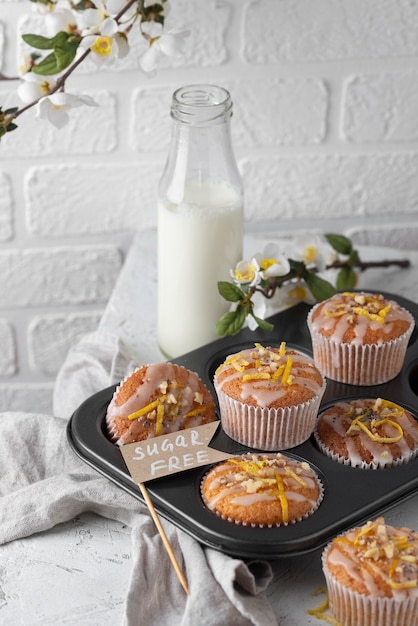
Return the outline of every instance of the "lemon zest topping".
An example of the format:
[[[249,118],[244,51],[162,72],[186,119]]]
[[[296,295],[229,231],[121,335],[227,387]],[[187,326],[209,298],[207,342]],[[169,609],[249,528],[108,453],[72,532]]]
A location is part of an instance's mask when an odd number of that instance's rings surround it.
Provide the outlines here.
[[[158,406],[157,411],[157,415],[155,433],[157,437],[161,434],[163,418],[164,414],[164,404],[160,403]]]
[[[380,312],[377,314],[371,312],[361,307],[353,307],[353,312],[358,315],[368,317],[371,321],[376,321],[383,324],[384,322],[384,317],[386,316],[380,316]]]
[[[350,292],[343,292],[342,296],[344,297],[353,299],[354,303],[346,302],[337,303],[331,308],[324,308],[324,314],[328,317],[340,317],[346,314],[353,314],[366,317],[373,321],[383,324],[387,314],[391,308],[391,304],[386,304],[386,306],[382,306],[382,301],[378,298],[361,294],[357,294]]]
[[[417,580],[408,580],[410,581],[401,582],[389,581],[390,586],[395,589],[402,589],[413,588],[417,587]]]
[[[217,367],[216,372],[217,372],[222,368],[231,365],[235,367],[235,361],[236,363],[241,356],[240,354],[236,354],[226,359],[224,363],[222,363]]]
[[[314,609],[308,609],[307,613],[332,625],[333,626],[342,626],[341,624],[333,615],[325,613],[326,610],[329,609],[329,598],[327,590],[322,587],[318,587],[312,594],[314,596],[324,593],[326,597],[322,604]]]
[[[404,412],[403,408],[397,404],[391,401],[382,399],[377,399],[374,408],[376,409],[380,403],[383,404],[384,407],[391,408],[395,409],[396,413],[396,417],[401,417],[401,416]]]
[[[184,415],[184,419],[186,419],[192,417],[201,413],[202,411],[202,407],[198,407],[190,411]]]
[[[243,470],[252,475],[257,474],[262,465],[255,462],[249,461],[238,460],[231,458],[228,461],[241,467]]]
[[[292,384],[292,380],[290,378],[290,373],[292,366],[293,362],[291,357],[289,356],[288,356],[286,365],[283,374],[282,378],[282,382],[285,384]]]
[[[253,372],[255,373],[244,374],[243,377],[243,381],[256,380],[268,380],[272,377],[271,376],[268,372]]]
[[[277,381],[283,373],[285,368],[285,366],[283,365],[278,367],[272,376],[272,380],[275,381]]]
[[[384,318],[385,318],[387,314],[391,308],[391,306],[390,304],[388,305],[379,311],[378,315]]]
[[[306,487],[307,485],[307,483],[299,476],[292,470],[287,466],[285,466],[285,470],[287,474],[296,480],[301,486]]]
[[[285,495],[285,490],[283,480],[279,473],[275,471],[276,480],[279,492],[278,496],[282,507],[282,512],[283,522],[287,523],[289,518],[288,513],[288,502]]]
[[[160,405],[163,406],[162,403],[166,398],[168,394],[164,394],[166,395],[161,396],[144,407],[128,415],[128,419],[131,420],[137,419],[137,418],[142,416],[150,412],[158,406]]]
[[[392,417],[396,419],[402,416],[404,411],[400,406],[392,402],[378,398],[372,408],[368,408],[359,414],[355,416],[346,434],[350,434],[359,428],[365,432],[371,440],[380,443],[395,443],[401,440],[404,434],[401,425],[389,418]],[[371,428],[376,429],[384,424],[388,424],[395,428],[399,434],[391,437],[384,437],[372,432]],[[347,415],[351,418],[355,411],[351,408]],[[381,419],[376,419],[376,417],[381,417]]]
[[[399,562],[399,558],[395,558],[392,563],[388,573],[390,578],[392,578],[394,575]]]
[[[286,353],[286,342],[284,341],[282,341],[279,348],[279,352],[282,356],[283,355]]]

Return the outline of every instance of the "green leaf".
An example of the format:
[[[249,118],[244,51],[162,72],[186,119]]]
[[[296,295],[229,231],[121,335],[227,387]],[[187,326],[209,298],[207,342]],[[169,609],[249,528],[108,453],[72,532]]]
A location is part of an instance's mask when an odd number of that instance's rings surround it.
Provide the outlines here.
[[[339,253],[346,255],[350,255],[352,248],[352,244],[350,240],[346,237],[338,234],[329,233],[324,235],[331,246]]]
[[[321,301],[329,298],[336,293],[336,289],[334,288],[332,284],[315,274],[310,272],[307,272],[304,278],[310,290],[317,301]]]
[[[43,36],[34,34],[26,34],[22,35],[22,39],[29,45],[34,48],[44,50],[49,50],[53,49],[57,46],[61,46],[65,44],[71,35],[63,31],[59,31],[55,36],[51,38],[47,38]]]
[[[92,0],[80,0],[74,7],[75,10],[80,11],[85,10],[90,8],[94,8],[94,6],[91,1]]]
[[[295,275],[301,276],[305,273],[306,267],[305,263],[303,261],[299,261],[292,259],[288,259],[291,270],[297,274]],[[293,276],[289,276],[290,279]]]
[[[238,287],[234,284],[229,282],[223,281],[218,281],[218,290],[221,296],[225,299],[230,302],[238,302],[245,298],[245,293]]]
[[[337,276],[336,282],[336,286],[338,290],[343,291],[348,291],[355,288],[357,280],[357,276],[354,270],[350,267],[343,267],[339,272]]]
[[[251,314],[252,316],[260,328],[267,331],[271,331],[274,329],[274,325],[271,323],[263,319],[258,317],[252,313]]]
[[[77,50],[79,45],[79,41],[75,44],[68,44],[64,47],[58,46],[55,49],[55,54],[57,59],[57,63],[59,66],[61,71],[68,67],[73,61],[76,55]]]
[[[228,312],[221,317],[216,324],[216,331],[218,335],[222,337],[227,336],[234,335],[238,333],[244,325],[247,313],[245,307],[238,305],[235,311]]]
[[[360,259],[357,250],[353,249],[352,250],[349,256],[348,263],[351,268],[358,266],[360,263]]]
[[[37,65],[32,68],[32,72],[36,74],[43,75],[47,76],[56,74],[60,72],[62,68],[55,53],[55,52],[50,54],[46,57]]]

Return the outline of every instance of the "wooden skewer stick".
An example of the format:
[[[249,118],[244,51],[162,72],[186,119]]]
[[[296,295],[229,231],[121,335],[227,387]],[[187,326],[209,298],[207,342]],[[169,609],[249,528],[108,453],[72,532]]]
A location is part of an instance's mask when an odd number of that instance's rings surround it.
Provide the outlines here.
[[[137,483],[148,507],[154,522],[158,530],[168,554],[173,565],[179,580],[187,595],[189,595],[189,591],[186,579],[179,565],[170,543],[162,526],[159,518],[154,508],[154,507],[144,483]]]

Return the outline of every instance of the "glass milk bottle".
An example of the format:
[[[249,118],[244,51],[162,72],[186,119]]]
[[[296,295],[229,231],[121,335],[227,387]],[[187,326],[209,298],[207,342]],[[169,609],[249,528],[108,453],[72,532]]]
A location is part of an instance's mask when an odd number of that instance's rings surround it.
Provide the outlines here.
[[[171,108],[172,136],[168,159],[159,185],[158,216],[158,338],[160,348],[167,358],[172,358],[195,349],[217,338],[215,325],[220,316],[228,310],[229,304],[218,294],[217,281],[230,279],[230,271],[242,257],[243,227],[243,190],[230,139],[230,120],[232,113],[231,95],[223,88],[212,85],[190,85],[178,89],[173,95]]]

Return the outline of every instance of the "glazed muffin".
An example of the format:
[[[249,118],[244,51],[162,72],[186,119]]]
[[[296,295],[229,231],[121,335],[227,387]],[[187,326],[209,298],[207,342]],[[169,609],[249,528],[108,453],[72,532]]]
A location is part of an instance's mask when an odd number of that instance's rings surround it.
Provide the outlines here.
[[[309,516],[318,508],[323,496],[322,486],[316,474],[307,462],[292,459],[280,453],[274,454],[260,454],[249,453],[234,457],[213,467],[203,479],[201,488],[202,498],[208,508],[220,517],[238,524],[265,527],[279,526],[298,522]]]
[[[296,446],[307,440],[313,431],[321,399],[325,390],[325,381],[309,356],[287,348],[283,341],[279,348],[265,347],[259,344],[229,356],[216,370],[214,378],[214,385],[218,397],[222,427],[229,437],[249,447],[261,450],[281,450]]]
[[[325,549],[322,556],[322,565],[328,588],[330,610],[335,618],[344,626],[415,626],[418,622],[418,534],[406,528],[398,528],[385,524],[384,518],[379,518],[373,522],[369,521],[364,526],[353,529],[334,539]]]
[[[141,441],[153,437],[188,428],[194,427],[217,420],[214,401],[209,391],[197,374],[181,366],[167,362],[141,366],[118,386],[108,407],[106,417],[106,423],[109,435],[113,442],[120,445]]]
[[[418,423],[406,409],[390,401],[380,398],[376,399],[361,399],[350,401],[340,401],[320,414],[314,432],[315,438],[321,450],[332,459],[349,466],[373,469],[391,467],[408,462],[416,456],[418,451]]]
[[[315,364],[325,376],[336,381],[356,385],[375,385],[389,381],[399,374],[404,362],[407,346],[415,324],[414,319],[410,313],[393,300],[388,300],[379,294],[343,292],[315,305],[309,313],[307,322],[311,337]]]

